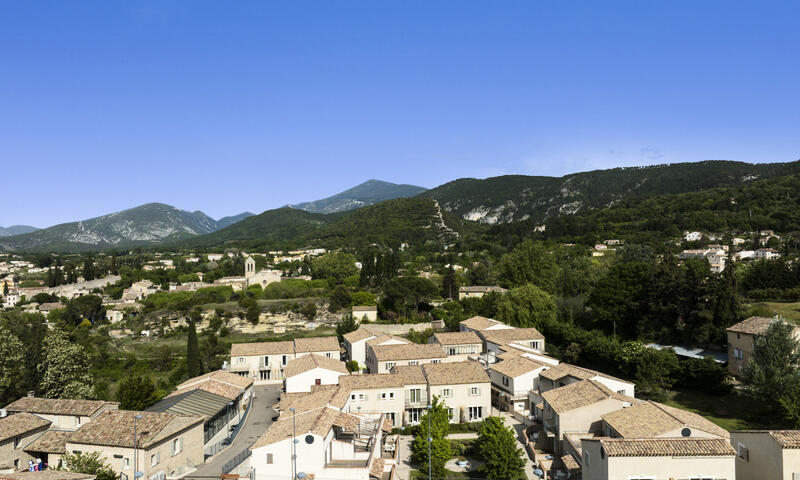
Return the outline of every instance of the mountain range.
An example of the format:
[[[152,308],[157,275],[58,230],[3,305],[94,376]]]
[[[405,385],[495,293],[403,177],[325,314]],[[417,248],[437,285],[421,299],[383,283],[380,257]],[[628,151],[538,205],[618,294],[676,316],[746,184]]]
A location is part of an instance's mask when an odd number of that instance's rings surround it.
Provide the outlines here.
[[[4,237],[0,238],[0,250],[13,251],[84,251],[158,244],[213,232],[231,225],[253,214],[248,212],[233,216],[215,220],[201,211],[190,212],[160,203],[150,203],[141,206],[82,221],[66,223],[24,234]]]
[[[4,227],[0,226],[0,237],[10,236],[28,233],[38,230],[38,228],[26,225],[13,225],[8,227]]]
[[[467,178],[455,180],[429,190],[419,187],[372,180],[327,198],[266,211],[256,216],[248,212],[215,220],[200,211],[188,212],[168,205],[153,203],[87,220],[63,224],[25,234],[0,237],[0,251],[82,251],[157,245],[174,246],[252,245],[278,247],[311,244],[336,248],[353,243],[371,242],[395,245],[407,240],[437,241],[448,245],[462,232],[480,224],[500,224],[523,221],[540,223],[544,220],[616,206],[637,199],[748,185],[757,180],[800,174],[800,162],[757,164],[728,161],[705,161],[701,162],[590,171],[557,177],[513,175],[479,179]]]
[[[321,213],[326,214],[346,211],[392,199],[413,197],[425,192],[426,188],[412,185],[398,184],[372,179],[335,195],[319,200],[292,205],[288,205],[289,207],[314,213]]]

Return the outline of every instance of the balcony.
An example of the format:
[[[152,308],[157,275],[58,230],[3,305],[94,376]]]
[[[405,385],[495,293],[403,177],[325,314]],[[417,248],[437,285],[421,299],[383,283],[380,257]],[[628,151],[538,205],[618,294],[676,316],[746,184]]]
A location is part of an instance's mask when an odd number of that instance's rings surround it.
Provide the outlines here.
[[[238,365],[231,365],[229,369],[230,372],[249,372],[250,368],[248,364],[240,364]]]
[[[427,406],[427,402],[426,400],[427,396],[427,392],[423,390],[419,390],[418,393],[413,394],[409,391],[405,392],[405,407],[419,408]]]

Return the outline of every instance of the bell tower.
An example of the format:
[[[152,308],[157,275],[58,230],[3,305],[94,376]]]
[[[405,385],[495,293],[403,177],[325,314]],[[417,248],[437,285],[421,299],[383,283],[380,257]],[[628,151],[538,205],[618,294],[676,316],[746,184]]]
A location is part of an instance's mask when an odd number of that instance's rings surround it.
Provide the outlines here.
[[[249,278],[255,275],[255,261],[252,257],[248,257],[245,262],[245,278]]]

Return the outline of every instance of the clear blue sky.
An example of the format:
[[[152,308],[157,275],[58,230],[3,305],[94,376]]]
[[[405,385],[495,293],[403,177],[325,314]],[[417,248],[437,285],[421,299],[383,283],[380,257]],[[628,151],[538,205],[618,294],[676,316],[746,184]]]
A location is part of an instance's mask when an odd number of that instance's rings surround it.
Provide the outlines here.
[[[800,158],[800,2],[674,1],[589,2],[299,1],[48,1],[0,1],[0,174],[4,208],[0,209],[0,226],[20,223],[41,226],[91,217],[157,200],[190,210],[201,209],[215,218],[248,210],[255,212],[330,195],[371,178],[431,187],[459,177],[484,177],[510,173],[553,175],[607,167],[718,159],[758,162],[791,161]]]

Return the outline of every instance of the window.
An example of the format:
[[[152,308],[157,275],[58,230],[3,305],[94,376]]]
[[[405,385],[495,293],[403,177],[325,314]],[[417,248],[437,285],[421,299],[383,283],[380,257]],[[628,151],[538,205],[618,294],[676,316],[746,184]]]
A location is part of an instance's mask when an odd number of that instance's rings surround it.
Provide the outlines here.
[[[153,466],[157,465],[160,461],[160,452],[156,452],[155,454],[151,454],[151,466]]]
[[[163,471],[156,473],[156,474],[149,477],[149,480],[165,480],[166,478],[166,476],[164,472]]]
[[[419,423],[420,414],[422,409],[418,408],[413,408],[415,409],[409,409],[408,412],[409,423]]]
[[[75,426],[80,426],[81,424],[81,417],[79,416],[75,416],[74,418],[74,422]]]
[[[174,456],[182,452],[182,438],[180,437],[173,440],[171,446],[171,455]]]
[[[332,356],[330,352],[326,352],[325,355],[326,357],[330,358]]]
[[[738,442],[737,449],[737,456],[744,461],[747,462],[749,461],[749,451],[743,444],[739,443]]]
[[[469,394],[471,396],[478,396],[480,393],[480,388],[478,387],[470,387]]]
[[[503,385],[508,387],[510,382],[508,377],[503,376],[502,381]]]
[[[273,464],[273,454],[271,453],[267,453],[266,456],[266,463],[269,464]]]
[[[269,370],[263,370],[259,372],[259,376],[260,380],[269,380],[270,378],[271,371]]]
[[[315,385],[321,385],[321,379],[317,378],[316,380],[315,378]]]
[[[385,364],[386,366],[387,371],[391,370],[395,365],[396,364],[392,362],[388,362]]]
[[[412,403],[419,403],[421,400],[421,393],[420,389],[416,388],[418,389],[410,389],[409,392],[409,402]]]
[[[14,470],[18,470],[19,468],[19,459],[15,459],[13,462]]]
[[[440,360],[438,359],[433,359],[432,362],[434,364],[439,364],[440,362]]]
[[[245,362],[245,357],[237,357],[237,364],[244,364]]]
[[[263,365],[267,367],[268,367],[270,363],[269,362],[269,356],[264,356],[263,359]]]
[[[535,350],[539,350],[539,342],[537,341],[531,341],[529,344],[531,348]]]
[[[395,412],[385,412],[386,417],[390,419],[392,423],[393,427],[394,426],[396,425],[395,420]]]
[[[21,438],[20,436],[16,436],[15,438],[14,436],[14,449],[19,448],[21,442]]]
[[[454,418],[454,409],[452,408],[448,408],[448,415],[451,420]]]
[[[483,418],[482,415],[482,409],[481,405],[476,407],[469,407],[468,414],[469,412],[469,419],[470,421],[475,420],[479,420]]]
[[[412,366],[414,365],[418,365],[418,361],[413,360],[408,362],[408,365]]]
[[[288,360],[288,356],[286,355],[282,355],[282,365],[284,366],[286,365]]]
[[[380,398],[381,400],[392,399],[394,398],[394,392],[382,392]]]
[[[447,349],[447,354],[450,355],[456,355],[456,349],[455,347],[451,347]]]
[[[443,388],[442,391],[442,397],[448,398],[452,396],[452,390],[449,388]]]
[[[368,398],[366,394],[361,393],[360,395],[359,393],[359,401],[364,401]]]
[[[742,359],[743,357],[743,353],[741,349],[735,348],[734,351],[734,358],[738,359]]]

